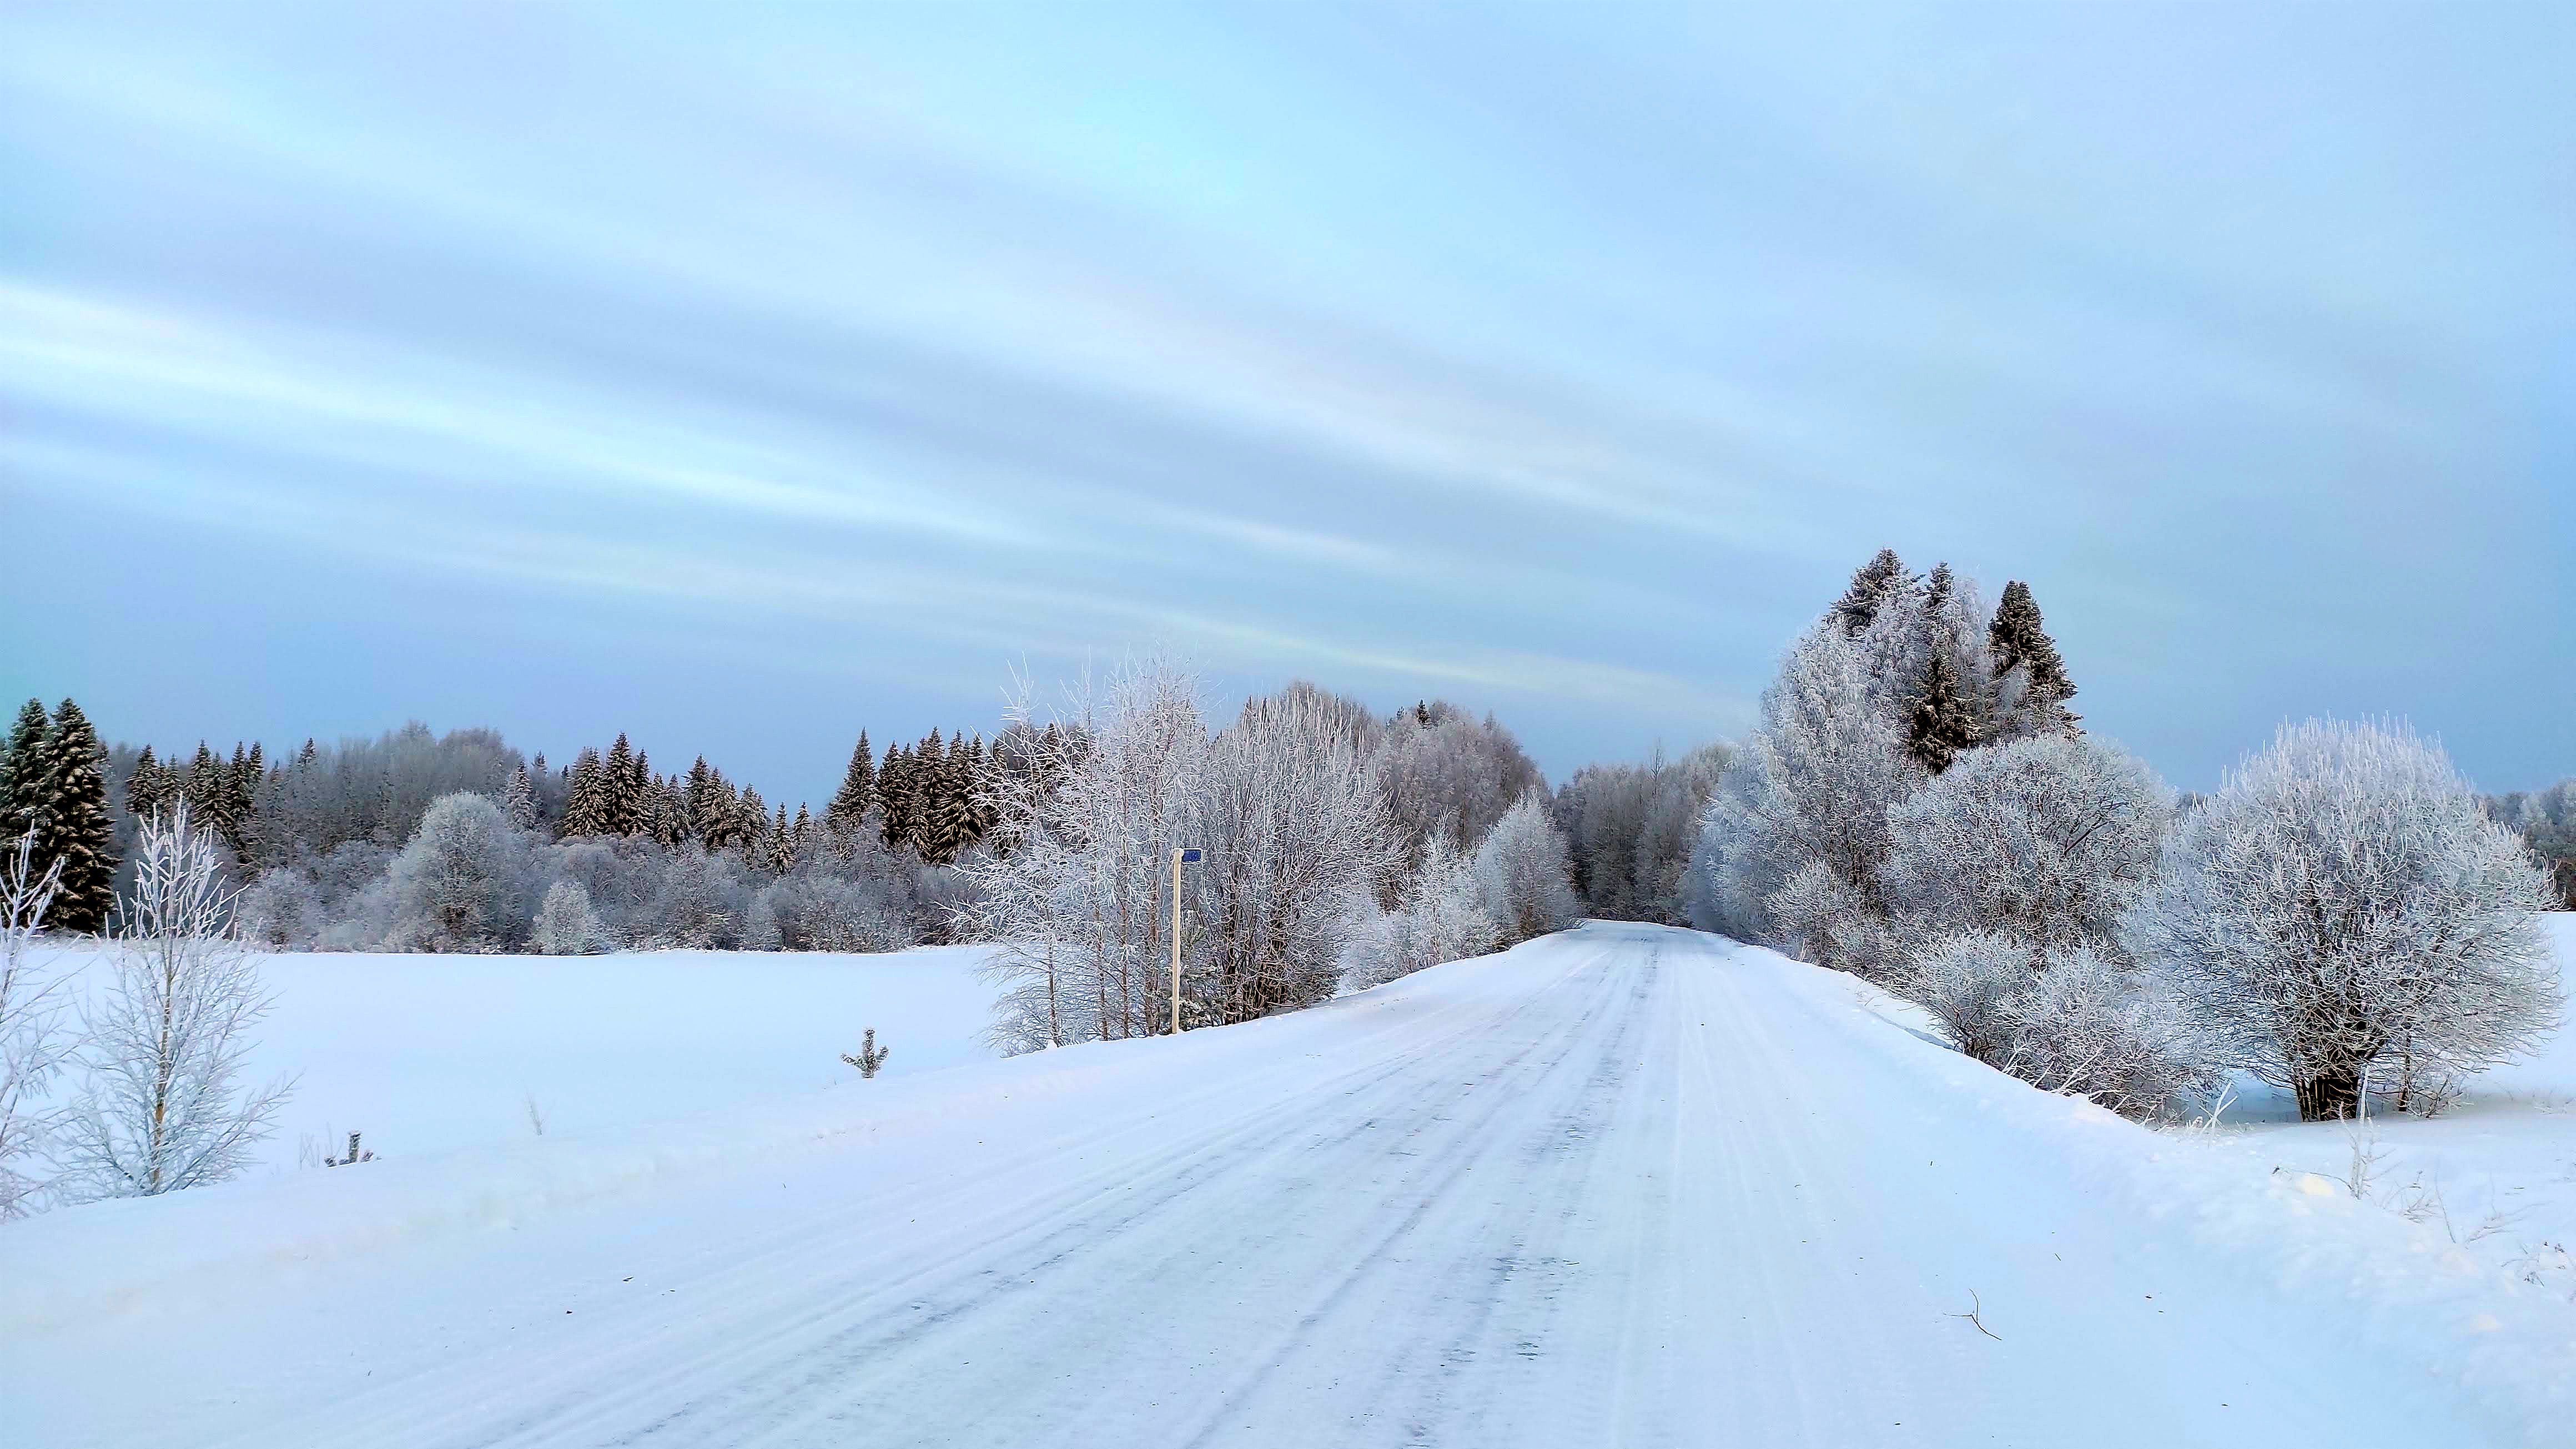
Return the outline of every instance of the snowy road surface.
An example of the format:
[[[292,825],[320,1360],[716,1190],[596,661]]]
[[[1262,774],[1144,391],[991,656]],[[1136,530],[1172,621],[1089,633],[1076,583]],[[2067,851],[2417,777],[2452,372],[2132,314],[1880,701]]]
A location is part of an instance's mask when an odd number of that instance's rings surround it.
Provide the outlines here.
[[[535,1158],[382,1164],[70,1213],[0,1231],[0,1273],[52,1253],[51,1278],[94,1271],[117,1291],[0,1303],[0,1438],[11,1444],[319,1445],[1595,1445],[2462,1446],[2535,1440],[2356,1324],[2331,1295],[2301,1295],[2196,1248],[2180,1213],[2156,1213],[2070,1166],[2069,1133],[2156,1149],[2159,1140],[1994,1077],[1856,1008],[1839,979],[1690,932],[1598,924],[1300,1014],[1175,1040],[1087,1047],[824,1093],[842,1125],[581,1190],[513,1192]],[[171,1235],[244,1240],[244,1253],[135,1269],[137,1245]]]

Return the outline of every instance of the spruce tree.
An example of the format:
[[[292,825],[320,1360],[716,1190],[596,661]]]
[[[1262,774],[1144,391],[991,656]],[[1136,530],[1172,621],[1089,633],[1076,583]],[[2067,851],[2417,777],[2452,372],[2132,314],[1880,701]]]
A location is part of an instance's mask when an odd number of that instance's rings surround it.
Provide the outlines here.
[[[501,804],[505,816],[514,828],[533,831],[537,823],[538,814],[535,790],[528,767],[522,766],[515,769],[504,785]]]
[[[139,822],[148,820],[167,808],[169,793],[174,785],[149,744],[141,751],[125,785],[124,803],[127,814]]]
[[[1908,575],[1898,555],[1891,549],[1882,548],[1869,562],[1856,571],[1845,593],[1828,612],[1841,621],[1846,634],[1856,637],[1868,628],[1886,597],[1907,580]]]
[[[876,803],[876,771],[867,732],[863,730],[854,749],[841,786],[827,806],[824,819],[829,827],[844,834],[854,832],[860,827],[869,808]]]
[[[722,826],[715,820],[711,786],[711,773],[702,753],[695,759],[686,776],[684,791],[685,817],[689,830],[713,850],[720,842]]]
[[[34,858],[37,869],[59,860],[62,873],[48,923],[60,929],[96,934],[105,931],[114,899],[113,882],[117,866],[104,772],[105,753],[88,721],[73,701],[66,698],[56,711],[42,746],[41,825]]]
[[[202,739],[182,781],[181,792],[189,807],[191,818],[216,838],[228,843],[234,838],[235,819],[232,770]]]
[[[2064,704],[2077,693],[2054,643],[2044,628],[2041,613],[2026,583],[2015,580],[2006,584],[1987,635],[1998,679],[2017,667],[2023,671],[2017,710],[2023,716],[2028,733],[2079,733],[2076,716]]]
[[[606,773],[598,750],[585,745],[579,751],[569,776],[569,789],[561,830],[565,838],[595,837],[609,834]]]
[[[643,792],[638,775],[636,759],[625,733],[620,731],[602,764],[603,783],[602,834],[619,835],[631,833],[637,829]]]
[[[44,743],[50,726],[47,712],[40,700],[30,698],[22,708],[0,753],[0,837],[13,842],[34,826],[41,807]]]
[[[912,811],[914,800],[914,762],[909,751],[899,746],[889,746],[876,780],[883,844],[890,850],[901,849],[912,842]]]
[[[1907,718],[1906,752],[1930,774],[1941,774],[1964,752],[1979,742],[1974,707],[1960,687],[1958,672],[1945,653],[1933,652],[1926,662],[1923,681]]]

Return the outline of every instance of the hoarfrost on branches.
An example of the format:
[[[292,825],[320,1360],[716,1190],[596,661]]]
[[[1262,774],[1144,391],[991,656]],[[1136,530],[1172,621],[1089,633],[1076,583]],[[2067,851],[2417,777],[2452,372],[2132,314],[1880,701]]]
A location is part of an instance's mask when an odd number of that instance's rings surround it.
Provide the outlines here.
[[[61,1138],[65,1193],[75,1200],[154,1195],[223,1181],[243,1171],[291,1089],[290,1079],[244,1089],[236,1085],[254,1043],[250,1034],[270,1006],[250,955],[229,921],[231,897],[222,887],[215,839],[191,821],[185,801],[144,824],[134,861],[136,876],[120,918],[111,978],[84,1015],[85,1043],[77,1056],[84,1089],[67,1114]]]

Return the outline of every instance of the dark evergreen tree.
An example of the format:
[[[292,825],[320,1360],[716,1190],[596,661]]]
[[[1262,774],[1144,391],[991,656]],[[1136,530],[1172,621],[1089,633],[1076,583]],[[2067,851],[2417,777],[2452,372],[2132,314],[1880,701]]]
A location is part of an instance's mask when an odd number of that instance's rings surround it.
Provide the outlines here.
[[[1945,653],[1934,652],[1926,661],[1923,684],[1917,693],[1907,719],[1906,749],[1915,762],[1931,774],[1943,773],[1965,751],[1980,742],[1974,706],[1960,686],[1959,674]]]
[[[606,770],[598,751],[585,745],[578,753],[569,775],[569,791],[560,833],[567,838],[594,837],[610,834],[609,793]]]
[[[863,729],[855,747],[841,786],[827,806],[824,819],[828,827],[845,834],[854,833],[862,824],[867,812],[876,802],[876,771],[867,733]]]
[[[1847,634],[1857,636],[1869,627],[1885,598],[1908,581],[1909,576],[1898,555],[1891,549],[1883,549],[1855,573],[1845,593],[1832,607],[1830,614],[1840,620]]]
[[[2015,580],[2006,584],[1988,634],[1998,680],[2004,680],[2013,669],[2022,670],[2017,710],[2028,722],[2032,734],[2056,730],[2074,735],[2079,717],[2066,708],[2065,702],[2076,694],[2055,644],[2044,628],[2041,613],[2026,583]]]
[[[124,800],[126,812],[137,821],[148,820],[168,809],[177,791],[178,783],[169,770],[159,762],[152,747],[147,744],[140,753],[126,783]]]
[[[4,746],[0,746],[0,830],[12,839],[24,833],[39,809],[43,774],[43,745],[49,729],[49,716],[41,700],[31,698],[22,706]]]
[[[602,764],[604,794],[603,809],[604,834],[621,835],[637,832],[647,782],[641,775],[636,757],[625,733],[620,731]]]
[[[193,820],[217,838],[230,843],[236,832],[232,769],[202,739],[182,781],[182,792]]]
[[[890,746],[877,776],[877,787],[883,844],[891,851],[912,845],[914,828],[913,813],[916,798],[915,783],[915,762],[911,752],[901,747]]]
[[[40,870],[59,860],[62,872],[48,924],[58,929],[96,934],[105,931],[114,899],[113,883],[117,865],[104,771],[105,752],[88,721],[73,701],[66,698],[55,712],[43,744],[40,819],[34,864]]]
[[[690,832],[712,849],[719,845],[723,829],[721,823],[715,819],[711,772],[703,755],[697,756],[686,775],[684,791],[685,817]]]

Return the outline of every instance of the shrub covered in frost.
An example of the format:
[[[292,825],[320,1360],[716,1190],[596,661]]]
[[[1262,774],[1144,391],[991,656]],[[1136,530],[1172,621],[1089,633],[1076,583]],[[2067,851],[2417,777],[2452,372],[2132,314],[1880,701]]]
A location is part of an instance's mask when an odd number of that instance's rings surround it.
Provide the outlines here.
[[[2558,1022],[2557,971],[2536,914],[2550,903],[2548,883],[2513,832],[2489,820],[2441,750],[2399,725],[2314,721],[2281,729],[2272,747],[2238,766],[2214,796],[2184,819],[2155,890],[2129,920],[2130,945],[2171,978],[2226,1061],[2295,1091],[2303,1119],[2353,1116],[2367,1082],[2474,1071],[2531,1048]]]

